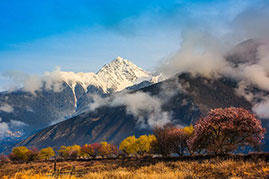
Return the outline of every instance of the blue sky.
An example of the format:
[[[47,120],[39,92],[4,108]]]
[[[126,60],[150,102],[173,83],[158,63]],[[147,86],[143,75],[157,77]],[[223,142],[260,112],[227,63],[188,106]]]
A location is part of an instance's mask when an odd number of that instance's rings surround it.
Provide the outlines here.
[[[209,30],[213,33],[219,34],[226,33],[229,29],[229,25],[238,14],[262,1],[258,0],[197,0],[195,1],[187,0],[86,0],[3,0],[0,3],[0,73],[13,70],[36,74],[42,74],[46,71],[51,71],[58,66],[64,71],[86,72],[91,71],[95,72],[106,63],[119,56],[129,59],[146,70],[154,70],[154,67],[165,58],[180,48],[181,34],[188,29]],[[0,76],[0,86],[8,82],[5,78]]]

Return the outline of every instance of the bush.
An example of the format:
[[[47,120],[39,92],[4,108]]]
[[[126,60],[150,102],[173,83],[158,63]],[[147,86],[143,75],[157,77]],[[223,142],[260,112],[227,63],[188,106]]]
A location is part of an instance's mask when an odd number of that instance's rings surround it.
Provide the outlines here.
[[[8,156],[4,154],[0,154],[0,162],[4,162],[5,163],[10,161],[9,157]]]
[[[207,153],[222,154],[226,154],[236,150],[240,147],[249,145],[250,146],[256,148],[261,144],[261,140],[264,138],[265,130],[261,125],[261,122],[252,114],[247,110],[242,108],[229,107],[231,108],[218,108],[210,111],[207,116],[203,117],[195,124],[194,129],[194,135],[188,142],[192,150],[200,153],[204,151]]]

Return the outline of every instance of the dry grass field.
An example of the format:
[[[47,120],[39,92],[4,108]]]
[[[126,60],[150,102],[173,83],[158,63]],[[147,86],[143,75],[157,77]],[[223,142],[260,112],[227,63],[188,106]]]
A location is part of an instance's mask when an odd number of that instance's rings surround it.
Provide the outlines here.
[[[226,160],[218,159],[214,159],[198,161],[164,161],[138,160],[132,159],[125,160],[118,159],[114,160],[103,160],[81,161],[67,161],[57,162],[57,167],[55,172],[54,169],[54,162],[37,162],[17,164],[9,163],[2,164],[0,168],[0,177],[4,179],[10,178],[11,179],[52,179],[56,178],[61,179],[94,178],[135,178],[140,179],[144,178],[151,179],[162,178],[166,179],[171,178],[190,179],[207,178],[226,179],[224,178],[239,179],[269,178],[269,163],[262,160],[252,161],[234,160],[230,159]]]

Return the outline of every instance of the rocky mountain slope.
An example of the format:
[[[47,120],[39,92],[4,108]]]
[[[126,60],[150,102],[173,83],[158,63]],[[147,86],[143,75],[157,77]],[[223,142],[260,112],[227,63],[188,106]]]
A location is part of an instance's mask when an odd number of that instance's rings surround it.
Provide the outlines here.
[[[160,99],[162,112],[169,112],[173,123],[183,126],[188,125],[198,119],[201,114],[205,114],[209,109],[218,107],[237,106],[245,107],[247,109],[251,109],[251,104],[243,97],[238,96],[234,90],[237,86],[236,82],[225,78],[219,79],[214,79],[210,80],[202,77],[193,77],[187,74],[182,74],[170,79],[130,93],[130,95],[134,95],[137,93],[144,93],[148,94],[152,97]],[[103,141],[107,141],[118,145],[125,137],[132,135],[138,135],[152,132],[152,128],[149,125],[143,126],[139,123],[139,118],[133,114],[128,113],[128,105],[111,106],[108,102],[107,104],[98,108],[93,111],[89,111],[70,119],[49,127],[43,130],[23,141],[20,145],[43,147],[50,146],[57,148],[62,145],[66,145],[91,143]],[[149,120],[149,116],[145,115],[145,120]]]

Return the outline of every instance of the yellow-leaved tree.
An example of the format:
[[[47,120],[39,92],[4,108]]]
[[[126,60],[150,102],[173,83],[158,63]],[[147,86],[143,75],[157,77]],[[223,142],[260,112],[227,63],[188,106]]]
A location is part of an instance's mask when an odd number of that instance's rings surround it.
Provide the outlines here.
[[[153,135],[141,135],[136,141],[136,147],[137,147],[136,149],[138,154],[143,155],[146,153],[149,153],[151,149],[151,145],[152,141],[156,140],[156,137]]]
[[[191,135],[193,134],[194,130],[194,128],[192,124],[191,125],[183,128],[183,130],[186,134]]]
[[[81,156],[81,147],[78,145],[75,145],[71,146],[61,146],[59,150],[58,151],[60,156],[64,158],[65,159],[69,158],[73,159],[77,159],[77,157]]]
[[[126,138],[121,142],[121,143],[119,147],[120,150],[129,155],[132,154],[136,154],[137,150],[136,142],[137,140],[135,136],[130,136]]]
[[[108,143],[104,141],[104,142],[99,143],[101,144],[101,148],[99,150],[99,154],[103,157],[107,157],[112,154],[110,153],[112,152],[110,144],[108,144]]]
[[[151,143],[154,141],[156,141],[156,137],[153,135],[142,135],[138,138],[137,138],[134,136],[130,136],[123,140],[120,145],[119,149],[129,155],[131,154],[136,155],[136,154],[143,155],[151,152]]]
[[[93,146],[90,144],[85,144],[85,145],[81,147],[81,156],[87,158],[91,157],[95,157],[95,152]]]
[[[28,148],[24,146],[19,146],[21,147],[15,147],[12,149],[11,158],[13,160],[23,161],[27,161],[28,159],[29,154],[30,152]]]
[[[48,160],[52,157],[56,155],[55,154],[54,150],[50,147],[46,148],[44,148],[40,150],[39,157],[41,160]]]

